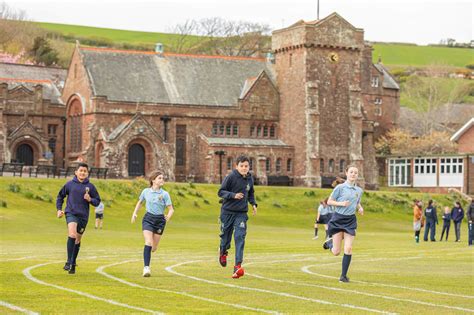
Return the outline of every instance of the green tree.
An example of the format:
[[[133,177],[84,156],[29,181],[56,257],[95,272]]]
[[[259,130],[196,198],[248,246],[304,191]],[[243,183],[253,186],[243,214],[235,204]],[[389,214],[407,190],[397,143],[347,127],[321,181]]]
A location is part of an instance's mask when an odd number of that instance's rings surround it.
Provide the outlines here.
[[[48,66],[58,63],[58,53],[54,49],[50,47],[48,40],[42,37],[36,37],[32,48],[30,54],[34,60],[38,64],[43,64]]]

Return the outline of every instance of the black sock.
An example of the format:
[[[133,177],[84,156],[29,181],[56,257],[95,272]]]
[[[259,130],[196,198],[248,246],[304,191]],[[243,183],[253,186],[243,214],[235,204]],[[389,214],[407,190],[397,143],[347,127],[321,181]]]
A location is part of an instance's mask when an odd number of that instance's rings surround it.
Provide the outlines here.
[[[318,228],[315,228],[315,238],[317,236],[318,232]]]
[[[348,271],[352,256],[353,255],[350,255],[344,254],[342,262],[342,272],[341,276],[346,277],[347,275],[347,271]]]
[[[67,262],[71,264],[72,263],[72,259],[74,250],[75,240],[77,239],[69,237],[68,236],[67,245],[67,253],[68,257]]]
[[[71,258],[73,258],[72,263],[74,265],[76,265],[76,261],[80,248],[80,243],[76,244],[75,244],[73,253],[73,257]]]
[[[145,245],[144,248],[144,254],[143,252],[144,258],[144,266],[150,266],[151,256],[151,254],[152,246],[149,246]]]

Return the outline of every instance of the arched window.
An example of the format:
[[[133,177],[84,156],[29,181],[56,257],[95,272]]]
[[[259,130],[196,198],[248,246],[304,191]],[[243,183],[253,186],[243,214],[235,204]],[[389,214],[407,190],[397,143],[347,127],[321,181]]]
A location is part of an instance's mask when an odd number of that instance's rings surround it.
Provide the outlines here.
[[[257,137],[261,137],[262,131],[262,127],[263,126],[259,125],[257,127]]]
[[[233,159],[232,157],[228,157],[227,160],[227,170],[232,170]]]
[[[249,158],[249,171],[253,171],[254,161],[254,159],[253,158]]]
[[[281,172],[281,158],[277,158],[275,168],[276,166],[276,172]]]
[[[265,162],[266,173],[267,172],[268,174],[271,170],[271,163],[270,158],[267,158]]]
[[[270,127],[270,136],[271,138],[275,138],[275,127],[276,126],[272,125]]]
[[[232,131],[232,127],[231,123],[227,123],[226,128],[226,136],[230,136]]]
[[[346,164],[345,160],[343,159],[341,159],[340,162],[339,169],[340,173],[341,173],[345,172]]]
[[[265,125],[263,128],[263,137],[268,137],[268,126]]]
[[[253,137],[255,136],[255,132],[256,128],[255,125],[252,124],[250,127],[250,136]]]
[[[212,126],[212,135],[218,135],[218,131],[219,127],[217,122],[214,122]]]
[[[292,161],[293,160],[289,159],[287,161],[287,172],[291,172],[292,170]]]
[[[334,171],[334,159],[330,159],[329,162],[329,164],[328,169],[329,173],[333,173]]]
[[[324,159],[321,158],[320,161],[320,172],[323,173],[324,171]]]

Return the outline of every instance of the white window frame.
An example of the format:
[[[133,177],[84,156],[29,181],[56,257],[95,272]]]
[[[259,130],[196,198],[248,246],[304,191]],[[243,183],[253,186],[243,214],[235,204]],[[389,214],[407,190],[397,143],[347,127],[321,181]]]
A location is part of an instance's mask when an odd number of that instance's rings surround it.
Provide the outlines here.
[[[389,167],[388,174],[388,186],[393,187],[407,187],[411,186],[410,180],[411,174],[411,158],[398,158],[396,159],[390,159],[388,169]]]
[[[374,87],[378,87],[379,85],[379,77],[377,76],[373,77],[371,79],[371,86]]]

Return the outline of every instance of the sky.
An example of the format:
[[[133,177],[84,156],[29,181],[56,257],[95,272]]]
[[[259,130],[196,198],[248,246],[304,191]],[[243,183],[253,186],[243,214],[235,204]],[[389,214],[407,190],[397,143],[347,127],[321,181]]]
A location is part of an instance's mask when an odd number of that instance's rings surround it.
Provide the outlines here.
[[[195,20],[214,17],[221,17],[227,20],[256,22],[269,25],[274,30],[288,26],[302,19],[306,21],[317,19],[317,0],[140,0],[59,0],[0,0],[13,9],[25,11],[29,19],[41,22],[48,22],[154,32],[168,32],[177,24],[183,23],[188,20]],[[453,38],[460,42],[468,42],[473,39],[473,28],[474,2],[465,0],[320,0],[320,19],[334,12],[338,13],[353,25],[365,29],[365,40],[388,42],[407,42],[423,45],[437,43],[442,39]]]

